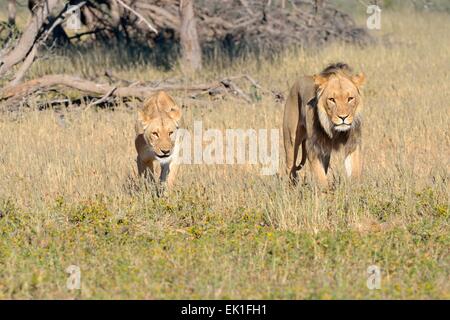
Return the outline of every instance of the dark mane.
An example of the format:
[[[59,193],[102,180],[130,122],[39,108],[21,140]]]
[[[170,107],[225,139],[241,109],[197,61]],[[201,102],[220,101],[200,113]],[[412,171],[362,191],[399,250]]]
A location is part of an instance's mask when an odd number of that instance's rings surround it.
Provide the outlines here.
[[[323,70],[321,71],[320,75],[324,77],[328,77],[332,75],[335,75],[339,73],[342,73],[348,76],[354,71],[352,69],[348,64],[340,62],[338,62],[329,65]]]

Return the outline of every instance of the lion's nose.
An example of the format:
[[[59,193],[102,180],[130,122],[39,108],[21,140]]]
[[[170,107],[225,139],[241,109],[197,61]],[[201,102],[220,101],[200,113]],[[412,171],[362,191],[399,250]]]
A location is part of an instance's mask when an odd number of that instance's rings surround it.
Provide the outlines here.
[[[345,121],[345,119],[349,116],[347,115],[343,115],[342,116],[338,116],[344,123]]]
[[[165,155],[169,154],[170,152],[170,150],[161,149],[161,152]]]

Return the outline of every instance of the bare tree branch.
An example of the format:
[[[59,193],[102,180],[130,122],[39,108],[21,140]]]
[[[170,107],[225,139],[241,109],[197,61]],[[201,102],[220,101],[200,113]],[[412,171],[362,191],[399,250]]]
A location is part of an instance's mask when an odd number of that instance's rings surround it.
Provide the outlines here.
[[[24,77],[26,73],[33,63],[36,56],[38,50],[38,46],[33,46],[32,50],[30,52],[16,73],[14,79],[8,84],[11,85],[16,85],[20,83]]]
[[[12,25],[16,24],[15,23],[16,15],[16,0],[8,0],[8,23]]]
[[[64,22],[69,16],[78,10],[87,3],[83,1],[78,4],[74,6],[68,7],[65,11],[61,12],[53,23],[50,28],[47,29],[39,39],[35,40],[33,47],[22,64],[19,69],[16,73],[14,78],[9,85],[15,85],[21,82],[27,71],[33,63],[39,49],[41,45],[45,43],[51,33],[52,33],[54,29]]]
[[[108,0],[109,7],[110,9],[112,24],[115,28],[116,27],[120,24],[121,15],[120,14],[120,9],[116,0]]]
[[[59,3],[59,0],[46,0],[41,2],[35,6],[32,16],[16,47],[7,53],[4,57],[0,57],[0,77],[4,75],[16,64],[24,60],[32,48],[41,29],[51,12],[56,8]]]
[[[86,109],[96,105],[98,105],[106,101],[114,92],[117,88],[118,87],[114,87],[109,91],[100,99],[90,104],[86,107]]]
[[[139,13],[135,10],[126,4],[121,0],[116,0],[119,4],[125,8],[130,11],[137,16],[140,20],[140,22],[145,22],[145,23],[149,28],[151,30],[156,34],[158,34],[158,32],[156,28],[146,19]]]
[[[254,13],[250,7],[247,1],[248,0],[240,0],[240,1],[250,15],[253,16],[254,14]]]

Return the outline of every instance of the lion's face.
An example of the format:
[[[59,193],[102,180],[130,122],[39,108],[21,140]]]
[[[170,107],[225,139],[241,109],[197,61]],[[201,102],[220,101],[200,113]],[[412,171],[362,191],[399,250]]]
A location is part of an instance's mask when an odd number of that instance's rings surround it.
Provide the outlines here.
[[[178,122],[181,117],[181,110],[169,96],[163,92],[161,92],[156,96],[154,100],[150,100],[145,109],[141,110],[139,114],[144,130],[144,138],[147,143],[154,151],[156,159],[163,162],[172,156],[175,144],[176,132],[178,128]]]
[[[364,80],[364,75],[358,75],[351,78],[341,74],[337,74],[326,78],[319,76],[315,76],[314,80],[318,88],[318,101],[317,105],[318,109],[320,123],[328,134],[332,137],[332,131],[345,131],[350,130],[358,117],[362,107],[362,99],[359,88],[362,84]]]

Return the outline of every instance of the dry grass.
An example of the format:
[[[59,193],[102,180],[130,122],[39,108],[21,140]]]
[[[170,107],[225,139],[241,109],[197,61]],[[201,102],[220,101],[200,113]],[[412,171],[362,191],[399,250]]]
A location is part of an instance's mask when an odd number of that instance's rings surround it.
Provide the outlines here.
[[[258,79],[263,86],[285,92],[298,74],[318,72],[328,62],[343,60],[366,73],[364,145],[364,181],[358,185],[349,184],[343,176],[342,155],[332,158],[332,172],[336,182],[329,192],[321,193],[306,185],[291,190],[283,178],[259,175],[257,166],[184,166],[179,177],[179,184],[172,198],[158,198],[144,188],[137,191],[129,186],[135,175],[134,124],[135,112],[119,104],[114,111],[84,109],[33,111],[1,115],[0,124],[0,211],[0,298],[434,298],[449,298],[449,223],[450,87],[448,62],[450,47],[448,14],[413,12],[384,13],[382,32],[391,44],[362,48],[334,44],[320,52],[297,50],[283,53],[273,61],[245,58],[232,62],[211,62],[204,74],[193,76],[191,80],[197,81],[245,72]],[[194,120],[202,120],[205,128],[281,128],[282,108],[267,97],[252,106],[231,99],[212,103],[209,107],[196,106],[181,95],[177,99],[187,105],[184,116],[185,127],[191,128]],[[125,78],[148,80],[179,75],[178,68],[166,73],[154,68],[142,58],[131,65],[126,59],[118,60],[115,54],[96,50],[84,58],[74,55],[41,62],[33,68],[31,76],[60,71],[87,75],[100,74],[108,66]],[[82,291],[67,291],[65,268],[71,264],[79,265],[82,271]],[[373,292],[366,288],[366,269],[373,263],[382,268],[382,288]],[[280,169],[283,165],[284,152],[280,145]]]

